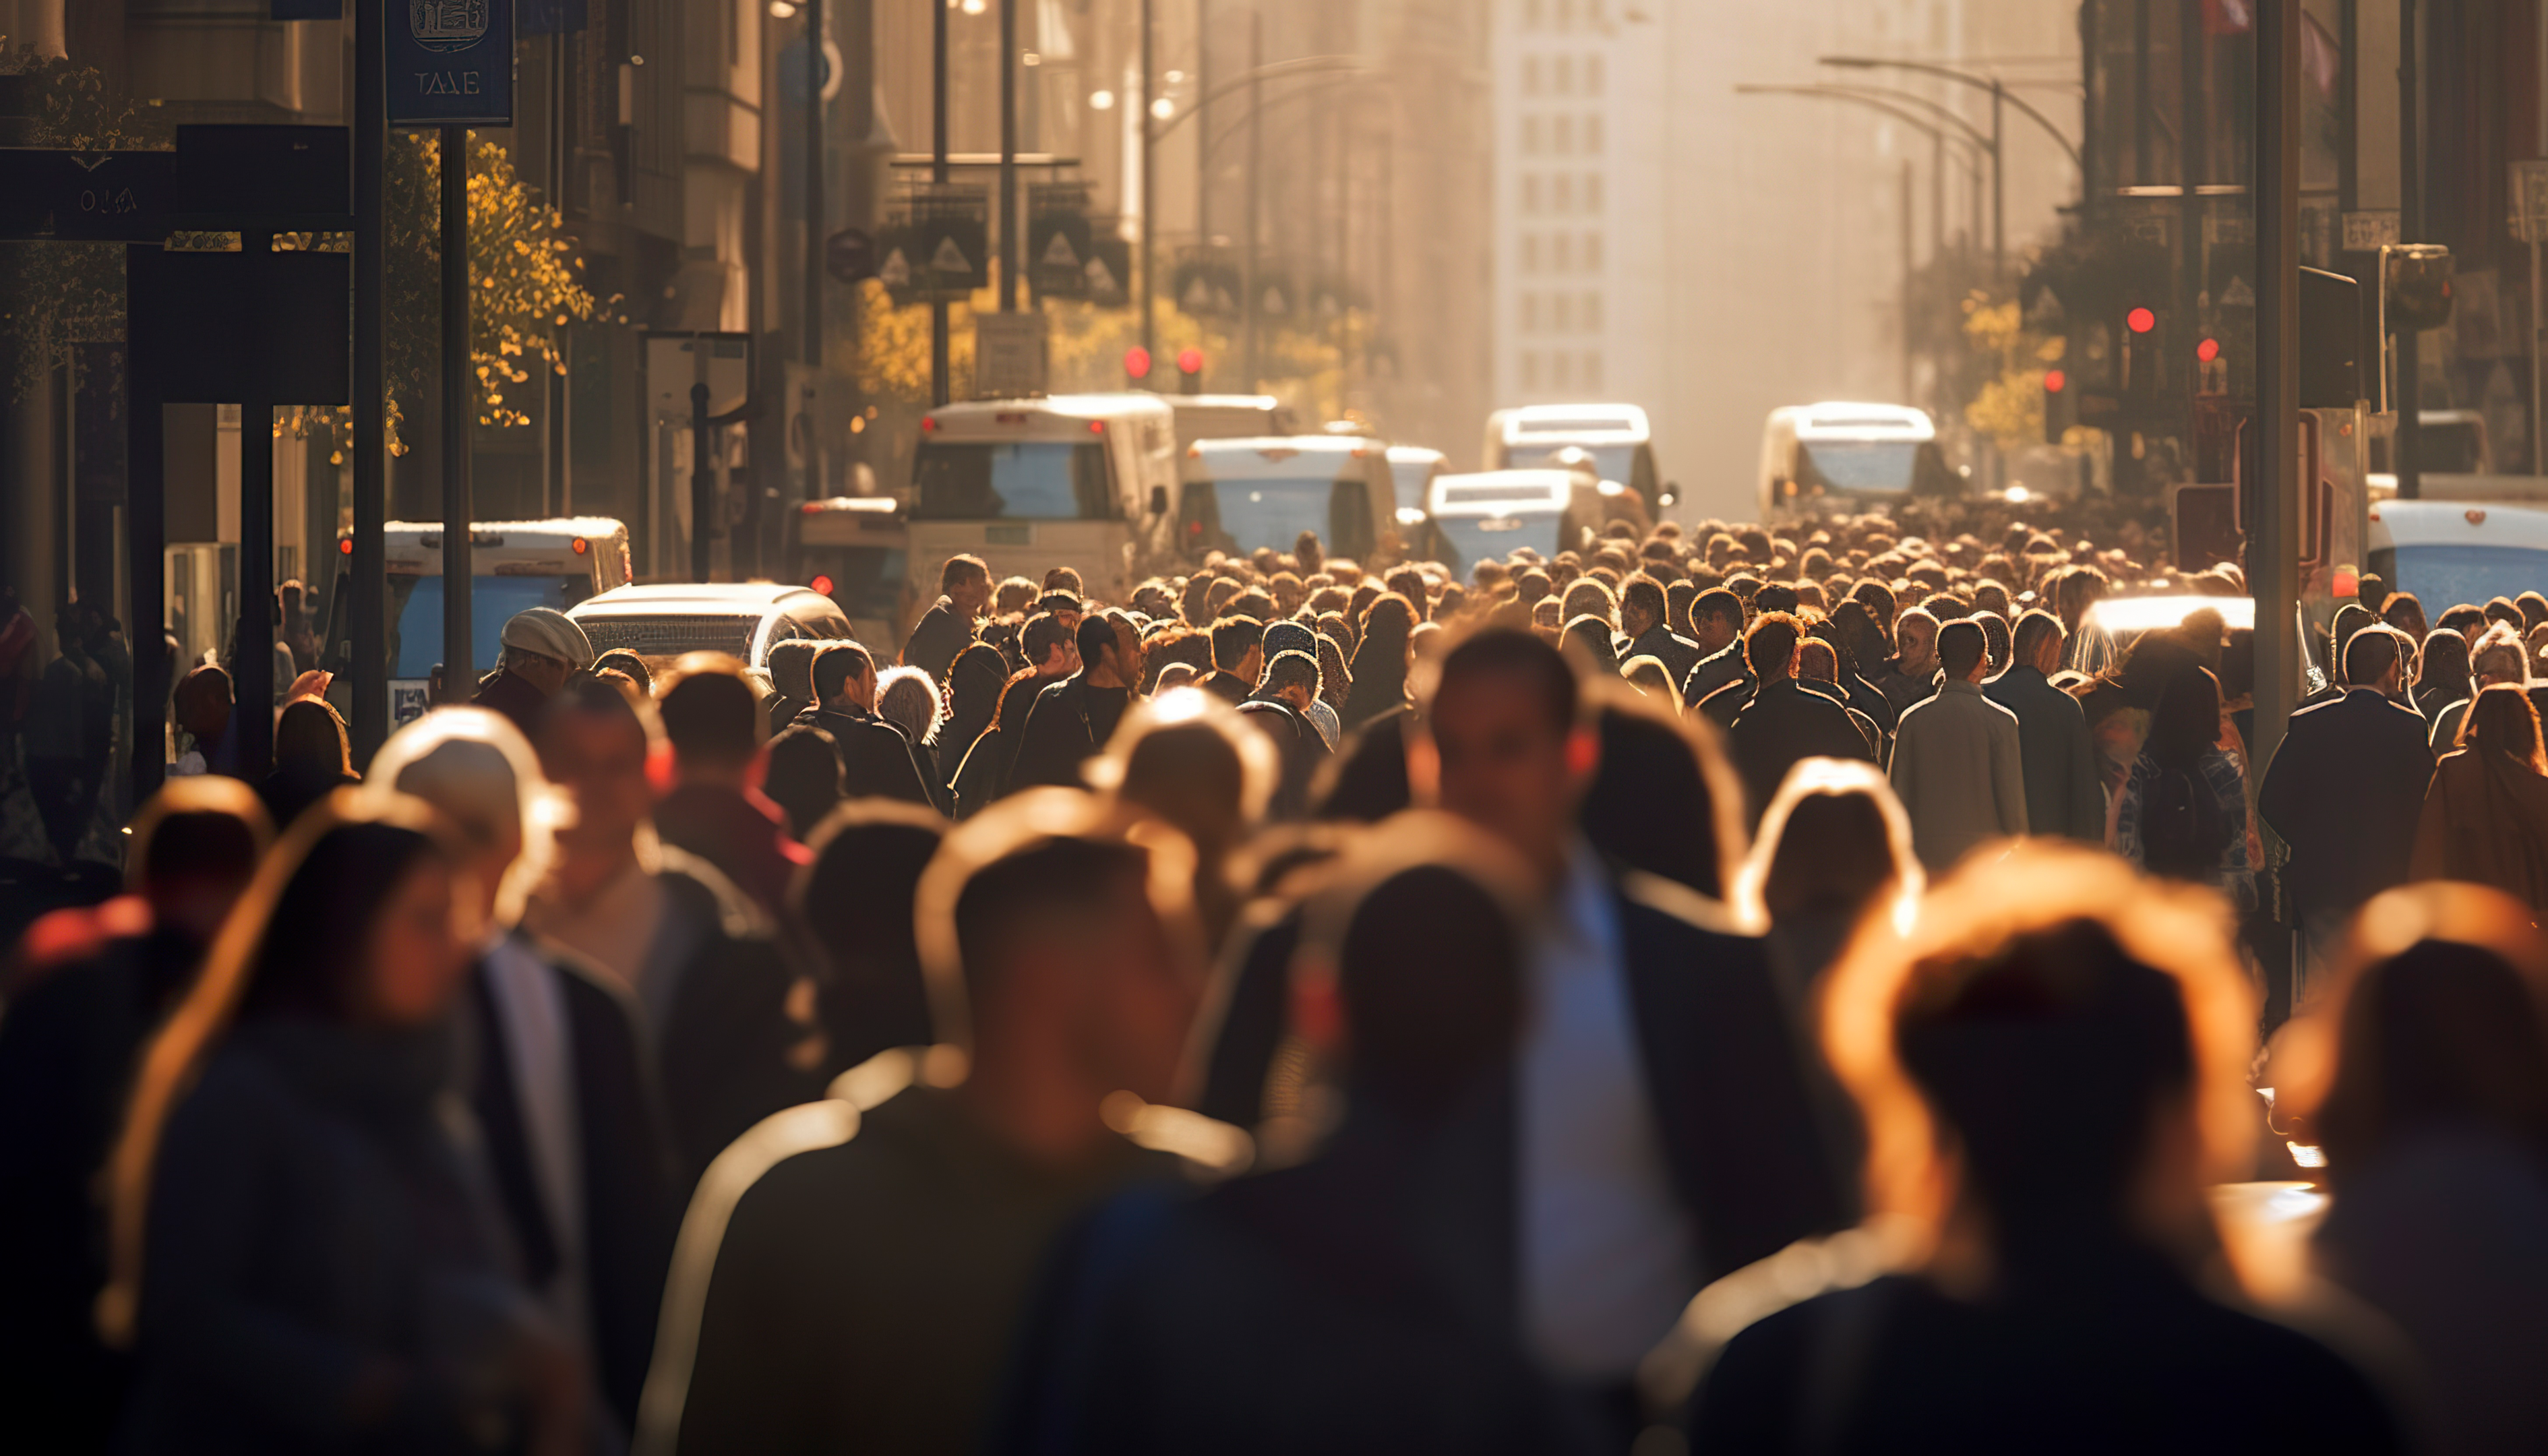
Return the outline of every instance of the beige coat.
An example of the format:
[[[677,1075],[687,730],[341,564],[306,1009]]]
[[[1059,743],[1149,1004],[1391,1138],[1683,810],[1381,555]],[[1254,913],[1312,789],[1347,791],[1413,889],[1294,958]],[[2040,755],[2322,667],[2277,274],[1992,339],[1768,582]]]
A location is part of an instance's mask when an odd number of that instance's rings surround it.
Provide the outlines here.
[[[2020,732],[2017,716],[1985,696],[1977,683],[1950,680],[1931,697],[1903,713],[1896,736],[1890,778],[1912,826],[1914,849],[1931,871],[1946,870],[1978,843],[2029,833]]]

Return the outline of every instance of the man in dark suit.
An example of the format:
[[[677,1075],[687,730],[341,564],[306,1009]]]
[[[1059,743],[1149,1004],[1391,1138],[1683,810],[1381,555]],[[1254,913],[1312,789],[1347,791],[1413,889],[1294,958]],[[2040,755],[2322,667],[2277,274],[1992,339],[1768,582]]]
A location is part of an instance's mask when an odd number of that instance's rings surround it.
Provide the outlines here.
[[[1041,690],[1027,714],[1010,776],[1010,789],[1041,785],[1079,786],[1080,766],[1105,748],[1128,707],[1140,677],[1142,649],[1138,630],[1121,611],[1109,611],[1082,617],[1075,637],[1082,665],[1079,672]]]
[[[2038,607],[2023,614],[2014,629],[2010,668],[1982,684],[1985,695],[2018,716],[2029,829],[2037,836],[2060,836],[2098,845],[2105,841],[2106,804],[2084,712],[2077,698],[2048,682],[2050,674],[2059,670],[2066,638],[2058,617]]]
[[[1871,723],[1843,704],[1836,683],[1800,682],[1795,670],[1802,625],[1788,612],[1771,612],[1756,620],[1746,637],[1746,655],[1759,685],[1727,730],[1727,745],[1747,787],[1746,821],[1755,825],[1793,764],[1806,757],[1830,757],[1876,763],[1878,746]],[[1836,657],[1827,644],[1815,643],[1824,661],[1836,665]]]
[[[816,659],[811,676],[818,701],[798,715],[793,726],[819,726],[832,736],[844,769],[843,797],[884,797],[935,806],[927,786],[929,778],[912,744],[893,726],[872,713],[876,677],[872,659],[863,646],[843,641],[826,648]]]
[[[1620,657],[1624,661],[1640,656],[1652,656],[1663,664],[1673,684],[1683,683],[1704,655],[1697,643],[1675,633],[1669,623],[1669,603],[1662,585],[1642,574],[1630,578],[1621,589],[1619,615],[1621,630],[1632,640]]]
[[[1613,872],[1582,839],[1575,820],[1598,742],[1580,715],[1577,681],[1560,653],[1529,633],[1490,628],[1449,652],[1409,763],[1417,795],[1506,841],[1534,868],[1548,911],[1529,957],[1533,1017],[1514,1061],[1508,1138],[1512,1313],[1524,1343],[1545,1371],[1593,1407],[1623,1412],[1636,1364],[1703,1284],[1802,1237],[1849,1222],[1852,1199],[1833,1182],[1763,942],[1739,930],[1715,901],[1647,874]]]
[[[1709,695],[1732,682],[1749,678],[1741,646],[1746,613],[1742,598],[1730,590],[1715,588],[1698,594],[1691,608],[1692,640],[1701,657],[1681,679],[1684,706],[1696,707]]]
[[[990,599],[994,587],[985,563],[976,556],[959,554],[947,560],[942,569],[941,595],[915,626],[902,655],[903,665],[921,668],[935,681],[943,682],[956,656],[973,640],[974,626]]]
[[[1255,693],[1264,664],[1262,621],[1248,616],[1235,615],[1221,618],[1212,624],[1210,634],[1214,672],[1200,683],[1202,688],[1235,707]]]
[[[2434,767],[2420,716],[2393,701],[2402,671],[2401,636],[2388,628],[2359,630],[2347,644],[2342,665],[2348,685],[2343,694],[2294,712],[2257,792],[2258,815],[2291,850],[2283,874],[2305,940],[2302,996],[2307,997],[2327,966],[2325,957],[2348,916],[2373,895],[2406,882],[2414,832]]]

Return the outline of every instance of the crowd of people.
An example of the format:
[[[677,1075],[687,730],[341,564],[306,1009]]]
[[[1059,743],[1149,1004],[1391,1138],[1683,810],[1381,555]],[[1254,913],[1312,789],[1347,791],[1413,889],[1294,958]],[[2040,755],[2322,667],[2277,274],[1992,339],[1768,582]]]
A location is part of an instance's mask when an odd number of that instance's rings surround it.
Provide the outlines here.
[[[2329,679],[2253,764],[2253,641],[2199,608],[2090,674],[2077,647],[2098,599],[2153,590],[2234,596],[2235,568],[2172,578],[2054,528],[1940,534],[1866,516],[1782,526],[1617,526],[1554,557],[1376,566],[1327,558],[1316,537],[1097,596],[1069,570],[1006,581],[959,555],[906,644],[781,641],[761,662],[606,653],[546,608],[507,621],[497,671],[355,765],[321,681],[288,687],[266,774],[223,759],[228,680],[200,667],[177,689],[191,757],[131,822],[122,896],[36,921],[0,985],[0,1397],[30,1450],[704,1452],[2270,1450],[2495,1452],[2548,1439],[2548,1266],[2532,1238],[2548,1200],[2548,768],[2536,705],[2548,597],[2425,609],[2368,580],[2314,648]],[[2325,1195],[2308,1240],[2222,1215],[2217,1188],[2278,1177]]]

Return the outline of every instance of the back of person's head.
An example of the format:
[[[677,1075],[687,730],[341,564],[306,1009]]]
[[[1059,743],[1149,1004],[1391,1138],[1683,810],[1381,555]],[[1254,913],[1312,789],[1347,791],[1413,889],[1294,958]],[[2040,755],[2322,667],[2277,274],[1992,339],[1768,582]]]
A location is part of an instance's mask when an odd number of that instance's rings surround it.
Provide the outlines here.
[[[1940,669],[1951,682],[1963,680],[1988,658],[1988,638],[1982,627],[1971,619],[1958,619],[1940,626],[1937,641],[1937,653]]]
[[[2041,607],[2030,609],[2021,615],[2013,631],[2011,649],[2013,662],[2029,666],[2048,641],[2058,641],[2064,634],[2059,617]]]
[[[2512,627],[2497,621],[2490,625],[2469,652],[2470,668],[2475,675],[2500,683],[2526,685],[2528,681],[2527,654],[2522,638]]]
[[[1410,603],[1403,596],[1393,592],[1377,595],[1361,615],[1361,636],[1352,663],[1356,678],[1374,675],[1387,682],[1390,675],[1404,671],[1417,617]]]
[[[657,698],[657,711],[666,737],[682,765],[705,769],[733,769],[748,764],[759,751],[763,732],[758,698],[735,660],[720,653],[696,652],[683,655],[668,676],[668,684]]]
[[[2466,635],[2483,626],[2487,616],[2482,608],[2473,604],[2463,602],[2446,609],[2435,625]]]
[[[1067,567],[1054,567],[1046,572],[1043,579],[1043,589],[1046,593],[1063,592],[1075,597],[1085,596],[1085,590],[1081,576],[1075,569]]]
[[[2399,637],[2393,630],[2366,623],[2342,645],[2342,659],[2346,684],[2357,686],[2375,686],[2401,660]]]
[[[800,705],[814,701],[811,675],[813,664],[819,650],[819,644],[811,639],[790,638],[770,645],[766,655],[767,666],[774,684],[782,696]]]
[[[900,667],[885,670],[879,677],[875,706],[877,715],[902,731],[906,738],[915,743],[927,742],[945,712],[940,688],[924,669]]]
[[[926,1045],[934,1040],[913,913],[920,879],[944,840],[946,821],[926,807],[875,798],[836,806],[803,835],[812,860],[796,876],[787,897],[798,922],[831,970],[829,1030],[838,1042],[833,1054],[852,1063],[891,1046]]]
[[[1474,632],[1455,645],[1443,658],[1432,691],[1433,698],[1476,679],[1515,679],[1546,711],[1550,722],[1562,732],[1571,732],[1577,724],[1581,689],[1577,675],[1561,652],[1532,633],[1509,628],[1492,627]]]
[[[1800,603],[1800,598],[1793,585],[1784,583],[1771,583],[1763,586],[1753,595],[1752,604],[1755,611],[1761,613],[1794,613]]]
[[[2490,1133],[2507,1138],[2535,1155],[2548,1156],[2548,952],[2528,906],[2493,888],[2437,880],[2388,891],[2367,903],[2352,924],[2331,992],[2279,1039],[2274,1053],[2278,1112],[2288,1110],[2325,1152],[2328,1174],[2341,1190],[2349,1174],[2370,1168],[2397,1143],[2435,1131]]]
[[[1797,644],[1802,635],[1802,624],[1790,613],[1782,611],[1764,612],[1753,622],[1745,638],[1745,661],[1755,676],[1767,682],[1788,675]]]
[[[1618,664],[1612,641],[1610,624],[1603,618],[1590,614],[1576,616],[1565,624],[1561,636],[1562,649],[1580,660],[1588,673],[1615,675]]]
[[[290,702],[277,718],[272,749],[276,770],[350,776],[353,772],[345,726],[333,707],[318,698],[303,697]]]
[[[1830,1061],[1866,1111],[1869,1134],[1868,1180],[1880,1206],[1937,1228],[1955,1205],[1967,1205],[2000,1272],[2022,1276],[2070,1250],[2127,1237],[2173,1254],[2210,1236],[2204,1187],[2243,1168],[2256,1113],[2245,1082],[2255,1004],[2233,951],[2233,925],[2213,891],[2160,884],[2091,848],[2028,840],[1995,863],[1969,863],[1924,897],[1907,927],[1869,918],[1835,970],[1822,1006]]]
[[[2472,675],[2471,653],[2467,639],[2456,630],[2437,628],[2426,634],[2418,662],[2416,681],[2418,687],[2434,686],[2447,693],[2466,693]]]
[[[1280,770],[1264,734],[1247,728],[1226,702],[1198,688],[1188,688],[1132,705],[1100,760],[1090,766],[1090,781],[1179,829],[1202,853],[1214,858],[1231,848],[1262,815]]]
[[[2525,689],[2512,683],[2496,683],[2482,688],[2471,701],[2459,729],[2457,746],[2502,755],[2535,773],[2548,774],[2548,757],[2543,757],[2542,734],[2538,714]]]
[[[126,860],[126,888],[149,901],[154,925],[180,932],[200,946],[208,943],[246,886],[275,833],[265,805],[245,783],[227,775],[203,774],[168,778],[131,823]]]
[[[1774,925],[1803,916],[1841,916],[1853,921],[1888,897],[1899,906],[1916,902],[1924,877],[1912,850],[1909,823],[1883,774],[1871,766],[1854,761],[1809,757],[1794,764],[1762,817],[1759,834],[1744,866],[1738,908],[1756,924]]]
[[[1585,837],[1605,859],[1677,882],[1711,898],[1726,899],[1729,869],[1744,855],[1739,781],[1725,758],[1713,724],[1700,715],[1677,716],[1668,706],[1596,683],[1590,684],[1599,742],[1598,761],[1578,812]]]
[[[1347,1037],[1347,1084],[1355,1096],[1421,1122],[1437,1119],[1508,1064],[1524,1011],[1523,966],[1526,942],[1512,901],[1474,873],[1445,863],[1398,868],[1360,894],[1334,946],[1335,983]]]
[[[1795,658],[1796,674],[1799,679],[1837,683],[1839,667],[1837,652],[1830,643],[1814,637],[1808,637],[1798,643]]]
[[[1109,650],[1117,646],[1115,625],[1106,613],[1090,613],[1082,616],[1075,630],[1075,640],[1083,669],[1095,669]]]
[[[819,727],[799,726],[784,729],[770,741],[762,791],[787,815],[789,833],[802,840],[841,799],[843,783],[842,769],[832,735]]]
[[[1315,699],[1320,689],[1320,671],[1318,659],[1308,651],[1290,650],[1280,653],[1267,663],[1261,689],[1271,695],[1295,688],[1306,688]]]
[[[1214,668],[1232,673],[1243,664],[1249,652],[1260,645],[1264,631],[1263,623],[1255,617],[1233,615],[1220,618],[1211,627],[1211,654]]]
[[[2147,739],[2147,750],[2163,767],[2191,770],[2211,752],[2221,736],[2221,689],[2212,675],[2201,667],[2188,665],[2177,672],[2162,689],[2152,714]]]
[[[994,607],[996,613],[1004,616],[1025,611],[1036,599],[1041,592],[1037,584],[1022,577],[1011,577],[1001,581],[996,589]]]

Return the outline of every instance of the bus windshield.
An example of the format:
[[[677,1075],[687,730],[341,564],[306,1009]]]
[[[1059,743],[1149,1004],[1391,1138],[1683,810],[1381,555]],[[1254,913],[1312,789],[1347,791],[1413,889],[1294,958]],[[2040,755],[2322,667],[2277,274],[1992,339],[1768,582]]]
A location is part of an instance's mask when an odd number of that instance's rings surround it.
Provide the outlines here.
[[[481,674],[494,669],[500,654],[500,632],[508,618],[529,607],[544,606],[563,611],[591,595],[591,582],[581,577],[480,576],[471,578],[471,658],[473,668]],[[441,576],[391,576],[392,679],[424,679],[442,658],[443,581]]]
[[[1552,511],[1503,516],[1437,516],[1433,522],[1446,555],[1443,564],[1456,574],[1465,574],[1476,560],[1506,557],[1516,548],[1528,546],[1551,558],[1558,552],[1561,516]]]
[[[2496,596],[2515,596],[2548,579],[2548,552],[2517,546],[2462,544],[2403,545],[2395,549],[2391,580],[2397,584],[2395,590],[2412,592],[2426,603],[2485,602]]]
[[[1116,514],[1105,444],[1098,442],[926,442],[916,452],[909,517],[913,520],[1038,519],[1107,519]]]
[[[1919,446],[1915,441],[1836,441],[1799,442],[1796,477],[1800,482],[1839,492],[1900,493],[1912,490],[1917,473]]]
[[[1288,552],[1303,531],[1317,532],[1327,549],[1340,555],[1358,557],[1370,550],[1367,499],[1363,482],[1322,476],[1190,483],[1185,489],[1189,523],[1204,527],[1189,533],[1207,546],[1245,555],[1263,547]]]

